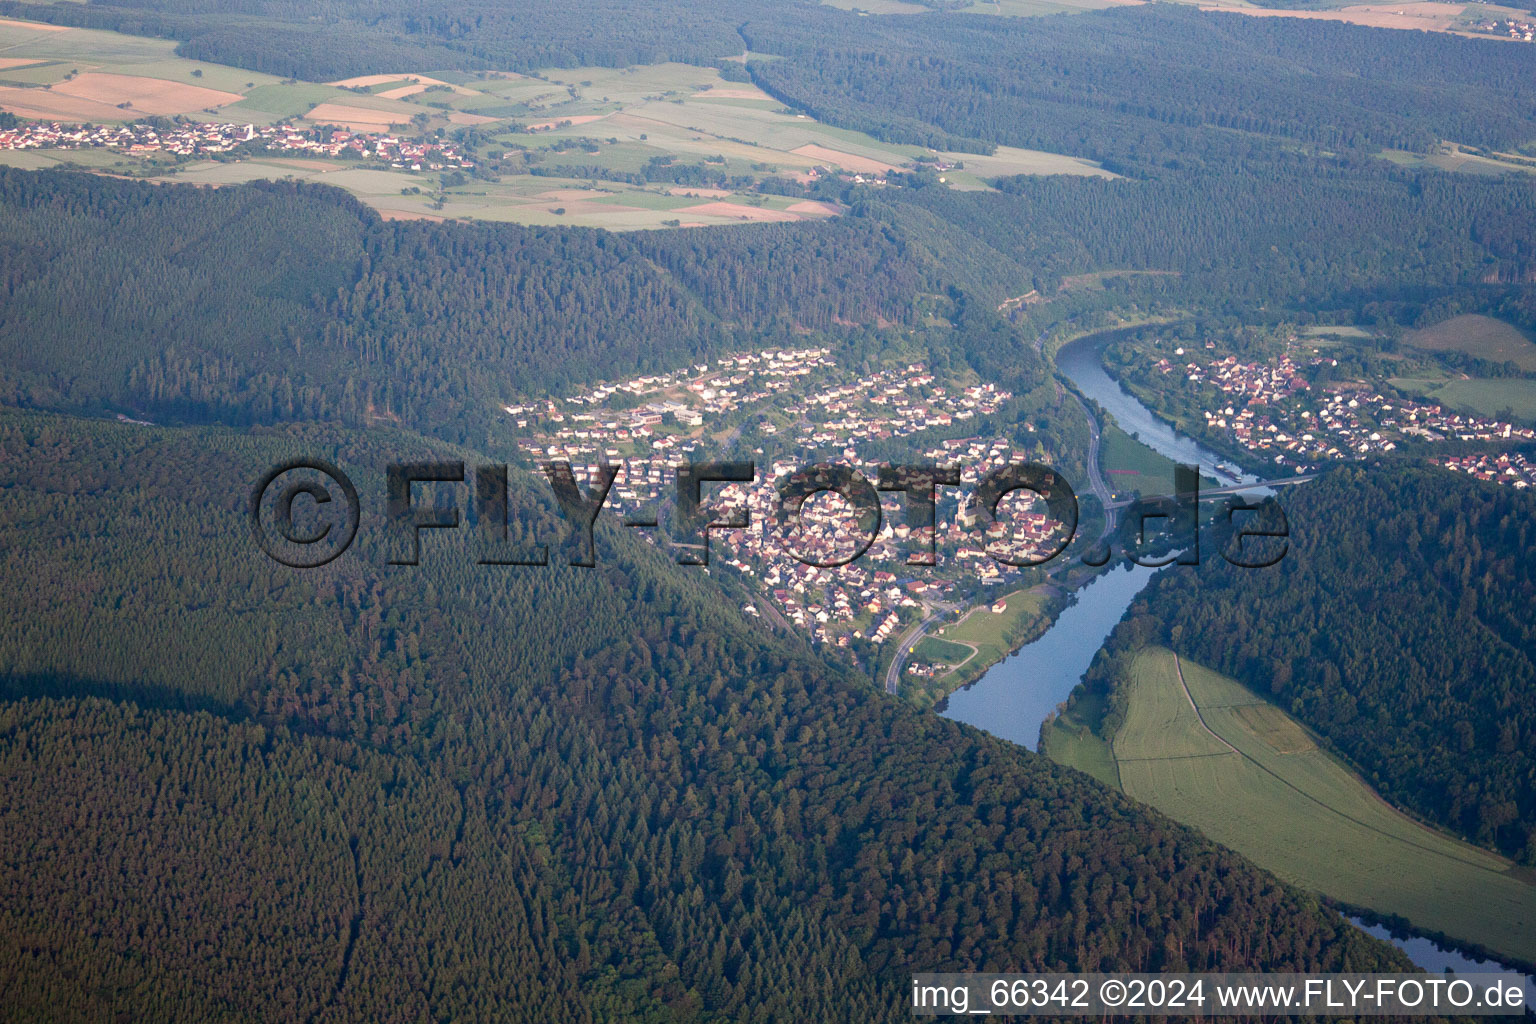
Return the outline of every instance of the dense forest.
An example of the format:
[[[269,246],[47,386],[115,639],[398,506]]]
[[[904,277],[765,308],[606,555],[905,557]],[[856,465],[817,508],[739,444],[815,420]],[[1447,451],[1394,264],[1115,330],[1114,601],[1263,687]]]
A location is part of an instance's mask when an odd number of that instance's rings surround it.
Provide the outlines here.
[[[1492,311],[1531,323],[1536,221],[1529,179],[1458,177],[1391,166],[1378,148],[1528,144],[1536,117],[1535,50],[1466,39],[1196,12],[1159,5],[1050,19],[864,18],[806,3],[420,4],[350,0],[154,0],[45,4],[0,0],[0,13],[177,38],[182,54],[316,80],[380,71],[684,61],[709,64],[751,48],[748,74],[790,107],[883,137],[976,152],[1020,144],[1102,160],[1120,179],[1006,177],[989,193],[956,194],[920,172],[885,190],[835,186],[846,214],[828,221],[634,234],[490,224],[387,222],[336,189],[279,182],[208,190],[0,168],[0,587],[0,719],[0,997],[11,1020],[896,1020],[911,970],[1403,969],[1407,961],[1303,894],[1189,830],[1037,755],[887,699],[840,660],[743,618],[731,586],[603,522],[597,568],[480,566],[469,530],[431,532],[417,568],[386,564],[384,466],[400,460],[507,461],[513,441],[499,403],[741,349],[824,343],[850,366],[926,345],[935,361],[1005,385],[1053,437],[1065,468],[1081,471],[1081,413],[1053,378],[1044,337],[1129,312],[1414,323],[1433,310]],[[1218,559],[1155,583],[1119,628],[1090,679],[1107,694],[1116,657],[1154,638],[1275,696],[1397,803],[1493,847],[1536,859],[1529,497],[1422,470],[1341,471],[1287,498],[1294,550],[1278,569],[1244,573]],[[250,538],[249,489],[266,469],[296,455],[331,459],[359,484],[363,525],[353,550],[322,569],[294,572],[261,555]],[[550,543],[561,530],[547,484],[512,469],[511,539]],[[998,305],[1033,289],[1048,301],[1001,316]],[[1163,275],[1081,278],[1127,268]]]
[[[1026,268],[1033,287],[1054,294],[1066,277],[1089,268],[1174,270],[1180,275],[1136,281],[1137,293],[1174,303],[1250,316],[1260,307],[1280,306],[1293,318],[1343,317],[1346,322],[1391,318],[1411,324],[1425,305],[1449,295],[1470,306],[1489,308],[1531,289],[1510,286],[1536,274],[1536,211],[1529,182],[1396,171],[1377,163],[1297,158],[1266,164],[1264,174],[1194,173],[1150,181],[1125,182],[1032,177],[1002,179],[997,193],[955,193],[939,188],[918,189],[893,215],[913,227],[913,237],[937,240],[953,232],[953,275],[970,283],[968,260],[984,260],[989,251],[1003,257],[1002,265]],[[975,289],[982,291],[988,270],[977,267]]]
[[[123,1012],[160,1019],[389,1020],[547,1017],[577,1020],[899,1019],[909,969],[1387,968],[1403,961],[1304,896],[1188,831],[1030,753],[892,702],[801,648],[750,628],[704,577],[677,568],[644,543],[602,528],[600,569],[487,569],[446,538],[431,538],[419,568],[384,566],[381,465],[389,459],[461,455],[392,430],[154,428],[14,412],[0,417],[0,584],[28,599],[6,604],[0,634],[6,703],[0,705],[3,983],[11,1019],[92,1019]],[[311,575],[285,570],[253,550],[244,516],[248,485],[267,466],[297,453],[335,458],[362,490],[364,522],[355,550]],[[552,529],[548,498],[517,477],[511,507],[519,532]]]
[[[1160,643],[1231,676],[1276,701],[1318,733],[1388,799],[1445,828],[1533,865],[1536,857],[1536,630],[1529,612],[1536,595],[1529,554],[1536,529],[1536,499],[1527,494],[1440,471],[1401,467],[1341,469],[1287,495],[1284,505],[1291,530],[1289,554],[1275,567],[1251,572],[1208,557],[1197,570],[1163,573],[1136,600],[1091,669],[1084,694],[1114,695],[1102,729],[1113,734],[1124,696],[1114,689],[1120,666],[1142,646]]]
[[[1310,21],[1207,13],[1167,4],[1122,8],[1072,18],[978,19],[935,16],[880,20],[854,34],[842,14],[823,7],[788,18],[764,18],[743,28],[753,49],[787,58],[750,64],[760,86],[826,120],[895,141],[982,152],[999,143],[1088,156],[1116,171],[1137,174],[1241,160],[1273,138],[1333,150],[1388,146],[1422,151],[1443,138],[1499,148],[1530,143],[1529,124],[1536,111],[1536,58],[1527,49],[1439,34],[1395,32]]]
[[[894,328],[917,319],[916,296],[938,286],[931,266],[904,257],[898,239],[873,219],[843,218],[792,230],[783,225],[707,235],[693,231],[626,236],[588,230],[384,221],[337,189],[276,183],[212,190],[155,187],[78,174],[0,171],[0,399],[13,404],[96,412],[112,410],[180,421],[254,423],[333,419],[351,423],[398,422],[451,439],[485,441],[500,403],[630,371],[671,369],[702,354],[806,342],[811,331],[851,346],[882,322]]]
[[[670,60],[710,66],[744,49],[737,27],[759,4],[733,2],[702,7],[677,0],[610,1],[577,6],[552,0],[524,0],[514,5],[486,0],[376,3],[369,0],[323,0],[304,4],[283,0],[127,0],[112,2],[34,4],[5,0],[0,11],[17,17],[177,39],[182,56],[282,75],[321,81],[405,68],[530,70],[591,65],[622,67]]]
[[[372,0],[94,0],[90,3],[0,1],[0,15],[175,38],[182,56],[319,82],[381,71],[497,68],[518,71],[589,65],[620,67],[671,60],[713,67],[747,51],[783,59],[751,62],[752,76],[772,93],[824,119],[898,141],[977,152],[1005,143],[1089,156],[1127,171],[1237,155],[1267,136],[1333,148],[1392,145],[1421,150],[1441,138],[1495,148],[1531,142],[1521,129],[1535,110],[1530,49],[1437,33],[1395,32],[1343,24],[1201,12],[1175,3],[1119,8],[1059,18],[980,18],[938,12],[902,18],[864,18],[808,0],[734,0],[702,6],[673,0],[594,3]]]
[[[842,350],[877,349],[894,330],[933,329],[934,315],[954,326],[931,344],[957,350],[984,375],[1022,391],[1041,385],[1049,371],[1027,344],[1038,326],[1028,317],[1010,326],[990,310],[1002,297],[1034,287],[1054,295],[1068,276],[1104,267],[1176,270],[1179,274],[1127,280],[1108,295],[1065,297],[1047,315],[1062,318],[1079,308],[1136,302],[1245,312],[1264,305],[1301,317],[1414,322],[1431,303],[1528,311],[1527,289],[1502,283],[1536,271],[1529,185],[1406,172],[1357,173],[1299,160],[1268,180],[1230,175],[1136,182],[1008,178],[996,194],[955,194],[937,186],[861,198],[847,216],[820,223],[614,235],[597,231],[493,225],[386,222],[336,189],[275,183],[214,190],[153,186],[64,172],[0,171],[0,393],[9,404],[186,422],[261,423],[324,419],[356,424],[394,422],[456,442],[499,445],[496,408],[507,400],[635,370],[669,369],[706,353],[823,340]]]

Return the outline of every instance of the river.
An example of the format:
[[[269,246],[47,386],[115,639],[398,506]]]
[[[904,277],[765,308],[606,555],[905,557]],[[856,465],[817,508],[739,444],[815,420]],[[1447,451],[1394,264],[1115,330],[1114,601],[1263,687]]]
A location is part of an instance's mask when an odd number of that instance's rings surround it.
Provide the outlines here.
[[[1071,693],[1116,623],[1156,570],[1124,561],[1076,592],[1075,603],[1065,609],[1044,635],[995,665],[971,685],[950,695],[942,713],[1034,750],[1043,720]],[[1122,332],[1109,331],[1079,339],[1062,348],[1057,356],[1057,367],[1082,393],[1114,417],[1124,431],[1136,434],[1143,444],[1176,461],[1197,466],[1227,485],[1257,481],[1255,477],[1215,469],[1230,463],[1194,440],[1172,430],[1108,375],[1101,362],[1102,349]]]
[[[1065,609],[1046,633],[992,667],[974,683],[950,695],[941,713],[1035,751],[1042,723],[1075,688],[1097,652],[1132,601],[1159,570],[1122,562],[1077,591],[1074,603]],[[1058,369],[1087,397],[1113,416],[1121,428],[1163,455],[1187,464],[1198,464],[1202,471],[1230,463],[1162,422],[1104,371],[1100,353],[1118,332],[1104,332],[1066,345],[1057,356]],[[1354,921],[1359,927],[1400,947],[1417,966],[1437,974],[1449,967],[1461,972],[1498,972],[1512,970],[1496,961],[1474,961],[1440,947],[1426,938],[1394,939],[1386,930]],[[1255,482],[1257,477],[1219,470],[1213,474],[1224,484]],[[1525,978],[1528,1006],[1536,994],[1536,978]]]
[[[972,685],[950,694],[943,713],[1035,751],[1042,722],[1073,690],[1124,611],[1157,570],[1127,562],[1105,572],[1075,593],[1076,602],[1065,608],[1045,634],[993,666]]]
[[[1112,416],[1121,429],[1170,459],[1188,465],[1198,465],[1203,474],[1213,477],[1225,486],[1257,481],[1256,477],[1242,472],[1223,457],[1205,448],[1193,439],[1179,433],[1157,417],[1107,373],[1102,362],[1102,351],[1123,331],[1111,331],[1079,339],[1063,347],[1057,354],[1057,367],[1084,394]]]

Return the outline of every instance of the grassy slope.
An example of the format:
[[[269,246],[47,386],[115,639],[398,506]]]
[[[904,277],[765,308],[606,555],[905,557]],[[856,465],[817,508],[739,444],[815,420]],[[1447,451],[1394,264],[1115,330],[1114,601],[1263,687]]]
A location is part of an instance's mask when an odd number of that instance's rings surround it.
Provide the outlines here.
[[[1007,601],[1006,610],[999,614],[990,611],[990,601],[979,604],[959,623],[934,628],[915,648],[913,659],[926,662],[938,661],[958,667],[949,672],[931,678],[903,677],[903,692],[923,708],[977,678],[1024,643],[1037,637],[1049,622],[1046,595],[1034,590],[1021,590],[999,596]]]
[[[1411,346],[1432,351],[1461,351],[1478,358],[1496,361],[1514,361],[1526,372],[1536,371],[1536,345],[1514,326],[1487,316],[1467,314],[1454,317],[1433,326],[1409,332],[1403,340]]]
[[[1111,783],[1117,777],[1124,791],[1191,825],[1284,878],[1341,901],[1406,918],[1416,926],[1527,960],[1536,959],[1536,882],[1502,858],[1439,834],[1398,812],[1312,740],[1295,720],[1228,678],[1182,659],[1183,686],[1172,652],[1150,647],[1134,661],[1126,721],[1109,745],[1077,722],[1053,722],[1045,749],[1054,757]]]
[[[1469,411],[1492,417],[1509,410],[1520,420],[1536,420],[1536,380],[1519,378],[1435,380],[1425,379],[1397,378],[1389,382],[1399,389],[1428,398],[1450,408]]]
[[[1101,460],[1108,485],[1117,492],[1141,491],[1144,495],[1171,494],[1174,489],[1174,462],[1131,437],[1112,423],[1103,433]]]

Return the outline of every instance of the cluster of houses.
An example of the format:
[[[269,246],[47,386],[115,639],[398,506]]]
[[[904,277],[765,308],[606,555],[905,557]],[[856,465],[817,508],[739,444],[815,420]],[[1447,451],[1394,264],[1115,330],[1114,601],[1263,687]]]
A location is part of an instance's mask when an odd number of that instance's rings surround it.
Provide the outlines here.
[[[860,444],[965,421],[994,411],[1010,395],[989,384],[943,386],[921,363],[854,377],[839,370],[824,347],[733,355],[676,371],[599,385],[567,398],[503,406],[508,416],[530,433],[518,443],[533,462],[567,459],[578,483],[586,487],[604,464],[617,469],[605,510],[622,518],[651,518],[674,501],[677,464],[718,456],[718,446],[703,430],[710,420],[736,412],[748,418],[764,407],[776,413],[774,421],[754,421],[755,439],[853,468],[874,483],[879,467],[860,456]],[[819,566],[847,558],[869,539],[853,509],[839,495],[823,492],[805,502],[796,518],[783,516],[779,487],[803,462],[782,455],[759,461],[753,483],[712,484],[704,490],[705,506],[721,521],[745,511],[747,526],[710,530],[710,565],[725,565],[753,582],[782,617],[820,641],[845,647],[856,639],[882,643],[905,621],[919,616],[924,602],[951,595],[959,572],[989,585],[1018,578],[1018,570],[988,554],[1019,560],[1053,543],[1058,525],[1017,495],[1007,498],[985,533],[972,496],[979,480],[991,469],[1027,457],[1003,437],[973,436],[936,442],[923,456],[935,464],[960,466],[961,486],[938,488],[935,537],[909,527],[901,494],[883,494],[881,526],[860,557],[848,564]],[[909,556],[928,551],[932,542],[936,566],[909,564]]]
[[[664,440],[658,436],[666,425],[689,429],[702,426],[708,416],[718,417],[783,394],[816,371],[836,368],[827,348],[810,348],[732,355],[671,373],[639,376],[617,384],[601,383],[592,390],[566,398],[563,403],[548,401],[541,404],[504,407],[524,427],[533,420],[544,420],[552,427],[545,435],[562,444],[589,442],[596,438],[655,447]],[[649,401],[626,410],[609,409],[617,397],[632,403],[651,396]]]
[[[159,129],[144,123],[117,125],[86,125],[27,120],[14,129],[0,130],[0,150],[110,148],[132,153],[163,152],[186,156],[231,152],[255,138],[255,127],[224,124],[185,124],[172,131]]]
[[[1209,362],[1187,361],[1181,369],[1165,358],[1155,365],[1164,374],[1182,373],[1192,385],[1213,387],[1232,401],[1202,411],[1208,428],[1224,432],[1245,449],[1301,471],[1331,460],[1360,458],[1396,450],[1406,439],[1475,441],[1530,440],[1536,435],[1531,429],[1414,400],[1391,396],[1357,382],[1323,387],[1315,394],[1306,369],[1285,356],[1272,363],[1248,363],[1231,356]],[[1306,366],[1337,365],[1337,361],[1320,356]]]
[[[180,156],[212,156],[236,152],[273,152],[315,157],[344,158],[383,162],[396,169],[437,170],[475,166],[454,142],[439,140],[409,140],[392,134],[357,132],[323,127],[304,128],[285,123],[270,125],[176,122],[171,126],[141,122],[119,125],[85,125],[30,121],[0,132],[0,150],[110,148],[133,154],[165,153]]]
[[[935,376],[921,363],[881,371],[810,394],[803,401],[786,405],[785,412],[798,420],[793,440],[804,447],[848,446],[864,441],[904,437],[930,429],[945,429],[996,411],[1012,394],[988,382],[953,389],[937,384]]]
[[[1442,457],[1435,462],[1452,471],[1467,473],[1479,479],[1506,485],[1522,490],[1536,485],[1536,463],[1519,453],[1481,453],[1471,455]]]
[[[1531,42],[1536,41],[1536,19],[1509,18],[1505,19],[1492,19],[1472,25],[1474,31],[1505,37],[1519,41]]]

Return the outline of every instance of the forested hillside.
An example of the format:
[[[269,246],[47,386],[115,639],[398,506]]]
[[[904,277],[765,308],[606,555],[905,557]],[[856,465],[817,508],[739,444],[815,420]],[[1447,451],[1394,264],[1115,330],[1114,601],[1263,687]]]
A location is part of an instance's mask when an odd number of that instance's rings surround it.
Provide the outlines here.
[[[1536,57],[1530,49],[1450,36],[1204,12],[1165,4],[1122,8],[1071,18],[1000,20],[934,16],[880,20],[852,29],[849,16],[825,7],[803,10],[795,18],[755,18],[742,30],[754,49],[788,58],[750,64],[759,85],[825,120],[896,141],[982,152],[999,143],[1090,157],[1121,173],[1144,174],[1244,161],[1274,138],[1331,150],[1389,146],[1421,150],[1443,138],[1502,148],[1530,142],[1529,124],[1536,109]]]
[[[562,1016],[563,1020],[898,1019],[910,969],[1382,968],[1402,961],[1314,903],[1191,833],[1029,753],[895,703],[790,644],[751,631],[711,587],[637,540],[604,531],[600,569],[496,569],[433,537],[418,569],[382,565],[382,464],[389,458],[456,454],[391,431],[163,429],[9,412],[0,423],[0,586],[28,598],[7,604],[0,635],[6,703],[0,707],[4,988],[13,1019],[92,1019],[123,1012],[160,1019],[399,1020]],[[265,467],[295,453],[335,458],[363,491],[363,528],[353,552],[308,575],[277,567],[253,549],[245,519],[246,490]],[[519,531],[550,526],[547,500],[515,478],[512,504]]]
[[[1291,530],[1290,553],[1275,567],[1248,571],[1208,557],[1197,570],[1165,572],[1139,597],[1089,673],[1089,691],[1104,695],[1119,674],[1116,667],[1146,644],[1164,644],[1269,696],[1317,732],[1389,800],[1476,842],[1536,864],[1536,633],[1530,613],[1536,590],[1529,568],[1536,518],[1536,499],[1525,493],[1434,470],[1350,468],[1288,493],[1284,503]],[[1124,705],[1119,693],[1103,727],[1111,734]]]
[[[1036,287],[1054,293],[1064,277],[1090,267],[1177,270],[1181,276],[1136,281],[1139,292],[1198,307],[1250,315],[1262,306],[1280,305],[1303,319],[1339,314],[1367,321],[1379,316],[1411,323],[1422,305],[1448,294],[1481,307],[1530,293],[1529,287],[1509,287],[1536,274],[1536,215],[1530,183],[1519,180],[1482,180],[1396,171],[1378,163],[1292,158],[1266,163],[1263,175],[1204,172],[1136,182],[1073,181],[1057,178],[1018,177],[999,181],[1000,194],[951,193],[939,188],[920,189],[910,200],[954,231],[1029,270]]]
[[[243,424],[322,419],[400,422],[447,438],[485,440],[493,409],[515,396],[543,394],[626,371],[672,369],[704,354],[774,344],[806,344],[806,330],[859,337],[880,322],[898,326],[916,319],[915,298],[935,285],[932,267],[907,258],[886,228],[864,218],[845,218],[814,225],[633,237],[586,230],[383,221],[339,190],[277,183],[211,190],[143,185],[87,175],[0,171],[0,398],[14,404],[82,410],[135,410],[150,417]]]
[[[0,171],[0,392],[9,404],[239,425],[316,419],[397,423],[455,441],[489,443],[500,403],[634,370],[670,369],[708,353],[821,340],[843,350],[880,349],[882,332],[908,330],[938,314],[954,323],[952,347],[989,376],[1022,391],[1043,383],[1048,371],[1028,346],[1030,323],[1007,329],[990,306],[1031,284],[1052,294],[1066,276],[1105,267],[1178,270],[1180,275],[1132,281],[1121,300],[1244,311],[1263,305],[1302,306],[1302,316],[1389,317],[1413,323],[1426,303],[1452,301],[1473,309],[1512,303],[1510,282],[1536,270],[1536,231],[1527,184],[1398,172],[1360,173],[1299,160],[1267,182],[1231,174],[1145,183],[1025,178],[1002,181],[1002,194],[961,195],[930,187],[882,197],[828,223],[621,234],[515,226],[386,222],[336,190],[284,183],[202,190],[55,172]]]
[[[889,699],[844,660],[745,616],[736,582],[675,564],[634,532],[599,523],[597,568],[481,566],[469,530],[426,531],[420,567],[387,564],[385,466],[407,460],[511,461],[517,440],[500,405],[748,349],[818,345],[861,372],[892,352],[1011,390],[1010,404],[947,430],[1020,429],[1021,408],[1069,475],[1086,473],[1085,413],[1054,376],[1045,339],[1126,316],[1411,323],[1433,308],[1535,318],[1536,214],[1530,178],[1457,176],[1392,166],[1377,151],[1454,141],[1519,149],[1536,139],[1536,48],[1199,12],[1159,4],[1064,18],[862,17],[810,3],[408,4],[394,0],[152,0],[43,4],[0,1],[0,14],[175,37],[185,55],[319,81],[348,75],[679,61],[713,64],[751,48],[750,75],[788,108],[892,139],[980,154],[1004,144],[1100,159],[1122,179],[1007,177],[958,195],[925,166],[880,189],[823,175],[842,213],[826,221],[633,234],[469,223],[386,222],[338,190],[283,182],[207,189],[0,168],[0,589],[0,860],[0,1015],[9,1019],[759,1021],[904,1019],[911,971],[1404,969],[1405,958],[1225,848],[1031,752]],[[1105,699],[1115,657],[1161,642],[1280,700],[1402,807],[1536,863],[1530,545],[1535,499],[1422,470],[1348,470],[1287,494],[1293,550],[1277,569],[1165,571],[1115,633],[1091,680]],[[293,456],[330,459],[359,484],[363,523],[354,548],[322,569],[291,571],[263,555],[251,539],[251,485]],[[512,469],[511,539],[554,545],[562,530],[547,483]]]
[[[502,4],[489,0],[380,3],[340,0],[298,4],[283,0],[128,0],[124,2],[33,4],[7,0],[0,9],[8,15],[178,39],[183,56],[318,81],[411,68],[493,68],[519,71],[588,65],[621,67],[672,60],[709,66],[744,49],[736,27],[757,4],[735,2],[704,6],[671,0],[573,5],[547,0]]]

